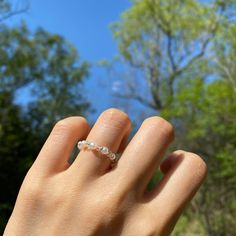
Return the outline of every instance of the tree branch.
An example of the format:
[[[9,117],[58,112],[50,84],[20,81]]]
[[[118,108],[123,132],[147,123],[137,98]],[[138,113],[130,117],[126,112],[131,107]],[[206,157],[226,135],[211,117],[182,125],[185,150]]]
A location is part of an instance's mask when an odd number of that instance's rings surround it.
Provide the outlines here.
[[[1,23],[6,20],[14,16],[21,14],[25,12],[29,9],[29,3],[28,0],[26,6],[21,9],[17,10],[16,10],[9,12],[1,17],[0,18],[0,23]]]
[[[195,62],[200,58],[203,57],[206,51],[206,49],[211,41],[215,36],[218,28],[219,23],[219,19],[218,18],[214,24],[209,27],[209,35],[206,40],[202,43],[202,46],[200,52],[189,60],[184,66],[176,71],[176,76],[180,75],[181,74]]]
[[[148,107],[154,110],[157,110],[157,108],[155,104],[153,102],[149,101],[141,96],[137,94],[129,93],[125,94],[117,93],[117,92],[112,95],[123,99],[131,99],[135,100],[139,102],[143,105]]]
[[[236,92],[236,81],[232,74],[231,75],[231,71],[228,69],[230,68],[228,68],[221,63],[220,62],[219,60],[214,60],[215,62],[219,67],[225,74],[232,86],[234,91]]]
[[[172,70],[174,73],[177,69],[176,63],[175,62],[174,57],[172,53],[172,38],[171,34],[167,34],[167,46],[168,56],[171,63]]]

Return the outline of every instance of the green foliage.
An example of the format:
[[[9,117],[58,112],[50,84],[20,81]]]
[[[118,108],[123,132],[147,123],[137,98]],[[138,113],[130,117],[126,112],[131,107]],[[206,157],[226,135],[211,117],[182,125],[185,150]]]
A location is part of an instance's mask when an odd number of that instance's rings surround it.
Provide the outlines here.
[[[75,107],[77,107],[77,112],[84,110],[88,104],[84,102],[81,83],[83,79],[88,75],[88,63],[80,62],[78,56],[77,52],[74,47],[64,40],[61,36],[50,34],[42,29],[38,29],[33,35],[23,23],[18,27],[10,28],[6,26],[1,26],[0,43],[0,64],[2,69],[0,76],[0,91],[15,91],[27,87],[31,87],[33,101],[29,108],[34,116],[44,117],[44,122],[52,124],[55,120],[67,115],[75,114]]]
[[[113,24],[114,37],[118,42],[121,55],[126,62],[133,67],[139,70],[148,83],[148,88],[153,98],[153,105],[160,109],[169,105],[172,101],[176,82],[183,77],[191,77],[195,74],[199,76],[201,72],[204,77],[208,72],[208,52],[211,47],[211,43],[218,31],[218,26],[223,19],[218,15],[221,8],[215,3],[210,6],[194,0],[179,1],[145,0],[140,1],[134,1],[134,5],[122,15],[122,20]]]
[[[9,13],[9,12],[11,8],[11,7],[10,3],[4,0],[2,0],[0,3],[0,15],[3,15],[4,17],[4,14]]]
[[[31,126],[31,121],[25,117],[25,115],[21,113],[21,108],[13,103],[13,98],[12,94],[5,92],[0,92],[0,140],[1,144],[0,149],[0,181],[2,193],[0,196],[0,210],[1,214],[0,219],[0,231],[2,232],[12,210],[14,205],[19,188],[26,172],[26,171],[32,163],[33,159],[36,155],[39,150],[39,144],[41,144],[39,138],[34,131]]]
[[[184,215],[180,217],[179,221],[178,221],[176,226],[171,235],[172,236],[204,236],[207,234],[204,230],[203,226],[202,226],[200,221],[197,219],[192,219],[191,221]]]
[[[125,94],[126,97],[134,98],[153,109],[159,114],[172,122],[176,128],[176,140],[173,146],[178,149],[186,149],[200,154],[207,162],[209,171],[208,176],[203,186],[172,235],[234,235],[236,230],[234,222],[235,216],[235,192],[236,140],[236,26],[235,18],[236,14],[236,1],[219,1],[215,0],[209,1],[187,0],[183,1],[165,0],[134,0],[131,8],[124,12],[120,21],[113,24],[113,32],[119,46],[121,58],[132,68],[136,70],[135,74],[141,74],[147,85],[143,87],[143,94],[150,94],[151,100],[147,100],[148,96],[144,97],[139,89],[135,95],[135,88],[139,78],[135,81],[130,94]],[[127,84],[132,83],[128,79]]]
[[[235,184],[236,148],[236,126],[235,122],[236,114],[236,96],[232,87],[226,81],[216,80],[207,85],[201,80],[195,80],[184,87],[181,87],[171,107],[164,109],[162,114],[171,120],[177,126],[177,137],[176,146],[194,151],[204,157],[208,164],[208,176],[200,193],[201,196],[196,200],[199,208],[199,212],[206,218],[205,227],[210,235],[230,235],[236,230],[233,221],[235,217],[234,209],[235,199]]]
[[[83,79],[88,76],[88,63],[84,62],[80,62],[76,49],[64,39],[60,36],[47,33],[44,29],[39,29],[33,34],[27,29],[26,25],[22,24],[18,27],[11,28],[2,24],[0,38],[0,64],[1,68],[0,81],[0,92],[7,91],[21,92],[23,88],[30,88],[31,92],[31,100],[34,100],[29,105],[28,109],[32,117],[41,130],[43,125],[50,126],[57,120],[67,115],[79,114],[88,108],[88,103],[84,101],[82,86]]]

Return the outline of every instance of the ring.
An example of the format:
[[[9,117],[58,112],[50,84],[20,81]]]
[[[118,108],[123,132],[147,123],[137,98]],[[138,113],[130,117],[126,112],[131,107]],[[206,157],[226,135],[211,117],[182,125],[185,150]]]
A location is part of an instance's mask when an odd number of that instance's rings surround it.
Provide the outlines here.
[[[93,142],[87,141],[88,140],[83,140],[78,142],[77,146],[79,150],[92,150],[97,151],[109,158],[112,163],[114,163],[118,161],[120,157],[120,155],[118,154],[116,154],[110,151],[109,148],[108,148],[104,146],[100,146]]]

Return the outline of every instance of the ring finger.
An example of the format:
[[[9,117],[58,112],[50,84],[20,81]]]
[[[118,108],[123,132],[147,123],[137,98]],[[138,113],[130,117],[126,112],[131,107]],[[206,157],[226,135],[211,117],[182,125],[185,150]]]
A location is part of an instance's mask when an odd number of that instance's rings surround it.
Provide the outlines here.
[[[119,110],[115,109],[108,109],[100,115],[94,126],[91,130],[87,138],[87,140],[95,143],[100,146],[104,146],[110,148],[108,149],[115,153],[118,152],[120,148],[124,143],[128,136],[131,127],[131,123],[127,115],[123,112]],[[101,175],[107,171],[111,164],[110,160],[100,153],[96,151],[82,150],[78,155],[75,161],[71,167],[78,169],[78,165],[81,171],[85,172],[83,174],[91,176],[91,173],[97,174]]]

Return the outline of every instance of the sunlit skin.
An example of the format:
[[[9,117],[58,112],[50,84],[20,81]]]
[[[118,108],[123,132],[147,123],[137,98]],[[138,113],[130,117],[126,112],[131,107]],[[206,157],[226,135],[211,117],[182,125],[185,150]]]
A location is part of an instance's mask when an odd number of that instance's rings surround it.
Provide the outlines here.
[[[99,235],[106,236],[120,235],[124,236],[169,235],[184,208],[194,195],[201,184],[206,174],[206,166],[202,159],[196,154],[179,150],[173,153],[162,163],[162,159],[166,150],[174,137],[173,127],[166,121],[159,117],[151,117],[145,120],[131,141],[127,145],[127,141],[131,128],[130,118],[124,113],[116,109],[109,109],[101,114],[91,130],[85,118],[79,117],[70,117],[60,121],[56,124],[31,168],[27,174],[21,188],[12,214],[5,230],[4,236],[36,236],[40,235],[75,236]],[[81,151],[73,163],[68,165],[68,160],[74,147],[78,141],[84,139],[91,140],[100,145],[105,146],[114,152],[122,152],[122,156],[115,167],[110,168],[110,161],[98,152],[87,150]],[[163,177],[152,192],[146,192],[147,185],[158,167],[164,173]]]

